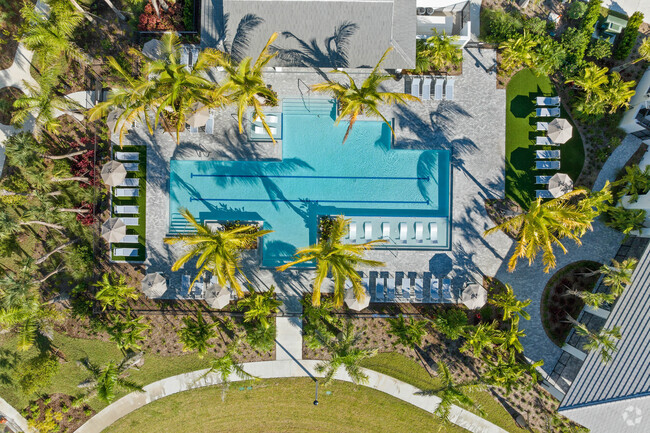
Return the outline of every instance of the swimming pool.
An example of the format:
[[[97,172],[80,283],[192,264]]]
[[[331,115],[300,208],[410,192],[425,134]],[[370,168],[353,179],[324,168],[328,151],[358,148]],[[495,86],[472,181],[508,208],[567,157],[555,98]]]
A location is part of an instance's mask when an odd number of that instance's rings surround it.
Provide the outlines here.
[[[301,100],[283,100],[282,143],[283,159],[279,161],[199,161],[171,160],[170,165],[170,233],[174,233],[174,225],[179,223],[178,207],[187,207],[199,221],[217,220],[263,221],[264,228],[275,231],[264,237],[262,245],[262,266],[277,266],[291,259],[296,250],[316,242],[318,217],[324,215],[344,215],[355,220],[393,221],[396,234],[398,221],[406,221],[410,224],[417,219],[440,222],[435,245],[425,242],[402,245],[398,242],[390,242],[382,247],[444,249],[449,248],[449,202],[450,164],[448,151],[391,149],[392,136],[389,127],[378,121],[357,121],[347,141],[341,145],[347,126],[346,121],[334,126],[334,103],[323,100],[306,108]],[[365,241],[361,232],[359,241]],[[379,235],[379,227],[374,232]]]

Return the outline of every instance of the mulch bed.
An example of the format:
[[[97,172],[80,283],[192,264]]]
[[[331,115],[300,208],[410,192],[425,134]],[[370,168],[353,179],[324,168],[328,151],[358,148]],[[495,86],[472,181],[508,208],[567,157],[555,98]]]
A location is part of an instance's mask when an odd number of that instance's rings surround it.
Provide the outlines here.
[[[0,88],[0,123],[6,125],[10,124],[13,111],[13,104],[19,97],[23,96],[23,92],[17,88],[11,87]]]
[[[0,14],[3,20],[0,20],[0,70],[9,68],[13,64],[18,42],[15,38],[18,34],[21,25],[23,20],[20,14],[20,10],[23,2],[17,2],[10,0],[0,1]],[[30,3],[35,4],[35,0],[28,0]]]
[[[96,413],[89,405],[85,404],[75,408],[72,403],[73,396],[57,393],[49,395],[45,398],[40,398],[32,403],[24,410],[23,415],[31,422],[42,422],[46,420],[54,420],[59,427],[56,431],[60,433],[72,432],[77,429]]]

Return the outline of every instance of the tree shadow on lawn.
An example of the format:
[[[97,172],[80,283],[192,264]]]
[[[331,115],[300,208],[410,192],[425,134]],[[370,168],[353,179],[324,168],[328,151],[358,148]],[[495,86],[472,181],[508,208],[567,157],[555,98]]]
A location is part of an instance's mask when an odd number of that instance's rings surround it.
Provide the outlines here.
[[[535,104],[533,103],[534,93],[530,93],[528,96],[524,95],[518,95],[511,101],[510,106],[510,111],[514,117],[519,118],[526,118],[533,112],[535,108]]]
[[[534,150],[530,147],[519,147],[510,154],[510,158],[506,161],[508,166],[506,170],[506,191],[508,195],[520,204],[525,207],[534,199],[535,176],[543,173],[538,173],[534,168],[535,155]]]

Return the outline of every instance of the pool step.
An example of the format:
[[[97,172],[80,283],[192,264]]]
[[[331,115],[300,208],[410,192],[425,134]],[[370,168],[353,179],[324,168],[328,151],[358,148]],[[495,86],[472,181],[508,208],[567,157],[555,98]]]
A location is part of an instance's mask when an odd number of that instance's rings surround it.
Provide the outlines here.
[[[325,115],[330,116],[334,110],[335,102],[333,99],[323,98],[313,98],[287,98],[282,100],[282,109],[283,115]]]
[[[190,233],[194,233],[195,230],[180,213],[173,213],[171,216],[170,227],[169,225],[168,235],[174,235]]]

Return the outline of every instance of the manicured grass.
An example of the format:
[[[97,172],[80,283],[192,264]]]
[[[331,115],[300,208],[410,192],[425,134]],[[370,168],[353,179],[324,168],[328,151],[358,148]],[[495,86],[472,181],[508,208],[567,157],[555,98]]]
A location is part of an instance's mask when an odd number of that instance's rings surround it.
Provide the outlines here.
[[[140,178],[139,189],[139,197],[131,198],[112,197],[112,205],[139,205],[139,226],[128,226],[127,234],[139,234],[139,255],[136,257],[126,257],[112,256],[113,260],[120,261],[124,261],[141,262],[145,260],[146,218],[146,146],[124,146],[121,149],[118,145],[112,150],[115,152],[140,152],[139,167],[139,172],[128,172],[127,178]],[[114,243],[111,248],[126,248],[133,247],[133,244]]]
[[[560,146],[544,147],[535,145],[535,136],[543,134],[536,132],[536,121],[551,121],[551,118],[537,118],[535,114],[535,97],[545,95],[556,95],[555,89],[547,76],[538,77],[529,69],[525,69],[516,74],[508,84],[506,93],[507,97],[506,108],[506,195],[517,202],[525,208],[535,199],[535,190],[545,188],[541,185],[535,185],[535,175],[552,175],[559,171],[550,170],[535,170],[535,150],[550,149],[561,149],[561,168],[559,172],[567,174],[576,182],[584,163],[584,150],[582,141],[575,125],[572,139]],[[562,107],[561,116],[573,123]]]
[[[319,406],[312,405],[314,397],[314,381],[305,378],[264,380],[254,384],[251,390],[240,390],[241,385],[233,384],[222,402],[220,387],[210,387],[179,393],[154,402],[117,421],[114,425],[106,429],[106,433],[137,432],[141,433],[167,431],[179,433],[214,432],[359,432],[407,432],[414,431],[431,432],[442,431],[452,433],[467,432],[462,428],[452,425],[440,429],[440,423],[434,416],[403,401],[373,389],[348,383],[335,381],[327,387],[319,387]]]

